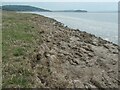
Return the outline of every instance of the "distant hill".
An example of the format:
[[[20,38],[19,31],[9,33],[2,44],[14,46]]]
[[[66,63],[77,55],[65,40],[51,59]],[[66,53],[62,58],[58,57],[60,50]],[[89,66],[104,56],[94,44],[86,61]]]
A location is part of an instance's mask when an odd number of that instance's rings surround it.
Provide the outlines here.
[[[4,5],[3,7],[2,5],[2,10],[11,11],[37,11],[48,12],[52,12],[50,10],[46,10],[44,9],[31,6],[21,5]]]
[[[53,11],[56,12],[88,12],[85,10],[60,10],[58,11]]]
[[[3,5],[5,6],[0,6],[0,10],[2,7],[2,10],[9,11],[35,11],[48,12],[53,12],[49,10],[48,10],[36,7],[24,5]],[[54,12],[88,12],[85,10],[59,10],[57,11],[53,11]]]
[[[76,10],[73,12],[88,12],[85,10]]]

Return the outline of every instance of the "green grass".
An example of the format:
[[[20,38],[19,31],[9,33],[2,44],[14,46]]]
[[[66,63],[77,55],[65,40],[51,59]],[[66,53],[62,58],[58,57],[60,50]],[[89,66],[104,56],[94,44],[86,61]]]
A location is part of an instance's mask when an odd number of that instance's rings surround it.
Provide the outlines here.
[[[13,54],[15,56],[19,56],[24,55],[24,49],[19,47],[17,48],[15,48]]]
[[[23,77],[23,75],[18,75],[20,76],[13,76],[13,78],[7,81],[6,85],[9,84],[9,85],[14,84],[19,85],[23,87],[26,87],[27,81],[26,77]]]
[[[33,79],[35,78],[31,77],[35,74],[34,73],[31,67],[29,62],[30,62],[28,55],[28,54],[33,52],[37,45],[36,44],[36,38],[39,38],[40,42],[41,40],[40,35],[38,35],[39,28],[38,27],[33,21],[29,21],[31,18],[36,16],[37,15],[27,14],[21,14],[13,12],[9,12],[3,11],[2,28],[2,58],[3,66],[2,64],[3,70],[3,86],[2,86],[3,88],[14,87],[20,87],[24,88],[26,87],[30,88],[33,87]]]

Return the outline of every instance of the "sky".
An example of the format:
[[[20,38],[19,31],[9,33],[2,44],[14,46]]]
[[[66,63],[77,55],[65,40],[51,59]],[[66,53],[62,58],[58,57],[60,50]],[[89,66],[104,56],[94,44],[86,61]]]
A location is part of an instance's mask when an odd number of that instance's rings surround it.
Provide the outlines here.
[[[1,2],[119,2],[119,0],[1,0]]]
[[[82,1],[76,2],[39,2],[41,1],[37,2],[31,2],[31,0],[27,2],[21,2],[11,1],[10,3],[10,0],[9,1],[8,3],[7,0],[3,0],[5,1],[1,3],[4,5],[28,5],[41,8],[51,10],[77,10],[81,9],[79,10],[95,11],[117,11],[118,7],[118,2],[113,2],[116,0],[112,1],[114,0],[108,0],[112,2],[106,2],[108,1],[104,2],[93,2],[89,0],[89,2],[85,1],[87,2],[84,1],[83,3]],[[58,0],[61,1],[63,0]],[[52,0],[48,0],[50,1]]]

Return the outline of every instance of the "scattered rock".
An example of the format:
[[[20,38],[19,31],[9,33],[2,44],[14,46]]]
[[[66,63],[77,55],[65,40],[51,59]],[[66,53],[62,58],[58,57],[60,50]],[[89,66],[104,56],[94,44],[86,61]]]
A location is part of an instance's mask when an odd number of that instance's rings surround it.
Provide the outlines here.
[[[41,58],[41,54],[37,54],[36,58],[38,62]]]

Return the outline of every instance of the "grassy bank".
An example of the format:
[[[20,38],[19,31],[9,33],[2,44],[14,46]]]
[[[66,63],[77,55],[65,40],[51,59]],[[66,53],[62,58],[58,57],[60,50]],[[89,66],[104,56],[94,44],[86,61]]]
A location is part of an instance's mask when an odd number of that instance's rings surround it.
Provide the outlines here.
[[[33,77],[33,71],[31,71],[31,68],[28,57],[29,56],[28,54],[34,51],[34,50],[37,46],[36,41],[37,39],[41,40],[40,34],[37,32],[40,31],[39,26],[34,22],[36,15],[26,14],[21,14],[13,12],[9,12],[3,11],[3,17],[2,21],[3,25],[2,30],[2,44],[3,56],[2,54],[3,60],[3,87],[33,87],[33,81],[31,80],[35,79]],[[40,40],[39,42],[41,42]]]
[[[117,67],[118,61],[118,46],[112,43],[107,41],[88,33],[66,27],[61,23],[53,19],[45,17],[40,15],[10,12],[3,11],[3,17],[2,21],[3,25],[2,30],[2,56],[3,66],[2,64],[3,70],[3,88],[19,87],[24,88],[80,88],[101,88],[116,88],[118,84],[119,81],[117,77],[118,77],[118,65]]]

